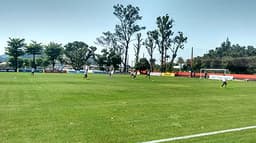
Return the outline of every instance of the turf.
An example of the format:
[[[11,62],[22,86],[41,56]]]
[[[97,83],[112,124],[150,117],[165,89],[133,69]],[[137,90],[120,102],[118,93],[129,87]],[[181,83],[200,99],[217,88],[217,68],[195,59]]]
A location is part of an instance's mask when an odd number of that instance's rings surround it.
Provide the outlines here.
[[[157,77],[153,77],[149,80],[141,76],[134,80],[130,79],[128,75],[115,75],[112,79],[105,75],[101,75],[89,74],[89,80],[83,80],[82,75],[68,74],[37,74],[33,77],[28,73],[0,73],[0,141],[6,143],[21,143],[25,142],[50,143],[110,143],[139,142],[214,131],[256,125],[256,82],[246,82],[230,81],[227,88],[220,88],[221,81],[204,80],[185,78]],[[205,143],[252,143],[256,141],[256,129],[245,131],[179,141],[174,143],[190,143],[194,142]]]

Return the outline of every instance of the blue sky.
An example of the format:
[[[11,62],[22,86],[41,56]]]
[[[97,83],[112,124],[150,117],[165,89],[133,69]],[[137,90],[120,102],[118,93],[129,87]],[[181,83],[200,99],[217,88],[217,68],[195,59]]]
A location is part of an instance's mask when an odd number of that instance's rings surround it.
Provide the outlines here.
[[[93,45],[96,38],[100,36],[102,32],[109,31],[113,31],[115,26],[118,22],[116,18],[113,14],[113,5],[120,3],[124,5],[131,4],[140,7],[140,13],[143,17],[139,24],[146,26],[145,32],[156,28],[156,17],[167,14],[175,20],[174,31],[181,31],[188,36],[188,40],[184,50],[180,51],[178,56],[186,58],[190,58],[191,47],[194,47],[194,55],[199,56],[216,47],[228,37],[234,44],[238,43],[242,45],[251,45],[256,46],[256,1],[254,0],[0,0],[0,54],[4,53],[7,41],[9,37],[21,38],[25,38],[27,43],[33,40],[46,44],[52,41],[64,44],[77,40],[83,41],[89,45]],[[129,49],[130,57],[130,63],[133,58],[133,43]],[[147,56],[146,50],[142,50],[141,54]],[[155,57],[159,60],[158,51],[157,49]],[[97,46],[99,50],[101,48]]]

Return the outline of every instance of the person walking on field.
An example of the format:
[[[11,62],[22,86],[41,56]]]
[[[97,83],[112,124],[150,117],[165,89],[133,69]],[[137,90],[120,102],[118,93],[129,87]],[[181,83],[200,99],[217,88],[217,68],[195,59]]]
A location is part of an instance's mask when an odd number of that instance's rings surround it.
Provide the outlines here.
[[[147,76],[150,80],[150,73],[151,73],[149,69],[146,71],[146,78]]]
[[[136,79],[137,73],[137,71],[136,70],[132,70],[130,73],[130,77],[133,79]]]
[[[207,72],[204,73],[204,78],[206,79],[208,75],[207,76]]]
[[[34,76],[35,68],[32,68],[31,71],[31,75]]]
[[[84,67],[84,79],[87,79],[88,77],[88,70],[89,68],[86,64]]]
[[[222,79],[222,83],[221,87],[225,87],[226,89],[227,84],[227,80],[224,76]]]
[[[114,73],[114,67],[112,65],[109,69],[109,76],[112,77]]]
[[[114,73],[114,69],[113,68],[110,72],[110,77],[112,77]]]

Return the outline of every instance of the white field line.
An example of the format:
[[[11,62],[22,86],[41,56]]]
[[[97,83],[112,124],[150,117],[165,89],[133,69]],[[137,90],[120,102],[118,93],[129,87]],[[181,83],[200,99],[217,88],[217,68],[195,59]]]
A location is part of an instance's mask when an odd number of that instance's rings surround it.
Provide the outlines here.
[[[197,134],[185,136],[176,137],[163,139],[157,140],[155,140],[143,142],[141,143],[159,143],[163,142],[174,141],[188,139],[199,137],[208,136],[219,134],[227,133],[232,132],[242,131],[244,130],[255,129],[256,127],[256,126],[249,126],[247,127],[238,128],[223,130],[218,131],[203,133]]]

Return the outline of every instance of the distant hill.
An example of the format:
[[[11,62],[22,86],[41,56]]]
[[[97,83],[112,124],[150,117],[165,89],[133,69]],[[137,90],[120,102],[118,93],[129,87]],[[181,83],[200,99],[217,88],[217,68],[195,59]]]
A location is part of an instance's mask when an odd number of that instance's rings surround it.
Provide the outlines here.
[[[0,55],[0,62],[7,62],[8,61],[8,57],[10,56],[3,54],[5,55]],[[31,55],[26,54],[22,56],[19,58],[26,59],[31,59],[32,57],[32,55]]]
[[[0,62],[4,62],[8,61],[8,55],[0,55]]]

